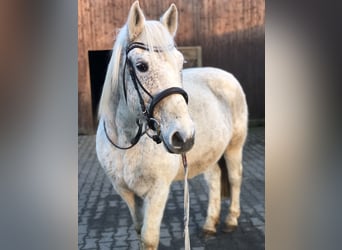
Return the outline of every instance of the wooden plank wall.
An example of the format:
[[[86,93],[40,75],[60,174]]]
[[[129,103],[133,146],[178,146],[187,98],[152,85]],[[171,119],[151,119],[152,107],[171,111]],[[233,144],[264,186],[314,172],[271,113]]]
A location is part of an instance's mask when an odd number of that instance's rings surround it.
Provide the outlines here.
[[[264,84],[265,80],[264,55],[265,51],[264,40],[265,0],[167,0],[163,1],[157,0],[140,0],[140,5],[148,19],[158,19],[173,1],[176,4],[179,12],[179,28],[176,38],[177,46],[202,46],[202,60],[203,66],[215,66],[226,70],[234,74],[241,83],[246,93],[249,107],[250,119],[264,119]],[[78,57],[79,101],[79,133],[94,133],[93,124],[88,57],[88,50],[102,50],[111,49],[115,40],[115,35],[119,28],[123,26],[126,20],[130,6],[135,0],[78,0],[78,32],[79,38]]]

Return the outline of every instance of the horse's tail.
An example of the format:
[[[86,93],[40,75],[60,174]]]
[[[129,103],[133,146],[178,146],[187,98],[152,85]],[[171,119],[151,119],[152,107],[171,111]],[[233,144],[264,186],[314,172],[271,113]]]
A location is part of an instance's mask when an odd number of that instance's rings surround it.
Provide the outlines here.
[[[223,156],[222,156],[219,161],[218,163],[221,171],[221,197],[224,198],[230,198],[230,184],[229,180],[228,169],[226,163],[226,162]]]

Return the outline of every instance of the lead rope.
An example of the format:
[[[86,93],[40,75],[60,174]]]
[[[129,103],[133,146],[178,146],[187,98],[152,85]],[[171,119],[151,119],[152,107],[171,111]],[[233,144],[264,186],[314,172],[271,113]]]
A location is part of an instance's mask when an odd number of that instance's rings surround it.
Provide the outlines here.
[[[189,196],[188,177],[188,169],[186,155],[184,152],[182,155],[182,160],[184,168],[184,234],[185,246],[185,250],[190,250],[190,241],[188,223],[189,225]]]

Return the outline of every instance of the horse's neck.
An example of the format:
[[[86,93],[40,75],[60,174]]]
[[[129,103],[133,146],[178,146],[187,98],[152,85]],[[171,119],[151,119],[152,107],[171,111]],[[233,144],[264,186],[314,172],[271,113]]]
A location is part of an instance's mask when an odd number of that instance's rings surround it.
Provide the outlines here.
[[[117,106],[115,118],[115,122],[117,126],[119,129],[123,129],[127,132],[129,132],[129,129],[131,129],[135,130],[136,126],[136,117],[128,108],[126,101],[121,97]]]

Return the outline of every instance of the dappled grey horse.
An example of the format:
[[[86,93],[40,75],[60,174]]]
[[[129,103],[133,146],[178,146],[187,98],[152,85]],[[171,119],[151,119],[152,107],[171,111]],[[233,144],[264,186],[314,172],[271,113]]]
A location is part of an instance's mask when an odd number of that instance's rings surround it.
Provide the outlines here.
[[[116,40],[106,76],[99,108],[99,122],[96,139],[96,148],[99,161],[116,190],[128,205],[136,230],[141,237],[141,249],[158,249],[160,226],[171,183],[176,180],[182,180],[184,171],[180,154],[186,153],[188,162],[189,179],[203,172],[209,188],[209,202],[206,221],[203,228],[206,233],[215,233],[220,216],[221,198],[221,189],[227,187],[230,192],[231,201],[228,215],[225,221],[225,231],[231,231],[237,226],[240,213],[240,192],[242,177],[242,152],[247,133],[247,118],[248,114],[245,96],[239,83],[233,75],[222,70],[214,68],[195,68],[182,70],[184,57],[176,48],[173,39],[176,33],[178,24],[178,11],[173,3],[158,21],[147,21],[137,1],[131,7],[126,25],[120,30]],[[221,168],[218,163],[223,156],[227,165]]]

